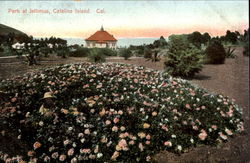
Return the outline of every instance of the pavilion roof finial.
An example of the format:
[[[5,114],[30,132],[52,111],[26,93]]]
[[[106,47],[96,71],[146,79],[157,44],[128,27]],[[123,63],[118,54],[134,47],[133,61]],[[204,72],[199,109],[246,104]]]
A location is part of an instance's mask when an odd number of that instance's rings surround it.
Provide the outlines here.
[[[104,31],[103,24],[101,27],[101,31]]]

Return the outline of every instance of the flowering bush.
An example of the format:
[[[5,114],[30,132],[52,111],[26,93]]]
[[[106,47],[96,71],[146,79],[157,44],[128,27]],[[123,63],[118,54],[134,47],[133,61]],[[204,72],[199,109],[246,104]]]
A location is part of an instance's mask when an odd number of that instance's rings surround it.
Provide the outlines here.
[[[129,65],[105,63],[101,64],[80,63],[78,64],[69,64],[46,69],[36,73],[32,73],[12,79],[1,80],[0,91],[5,95],[0,107],[2,121],[9,129],[19,133],[18,139],[28,144],[30,148],[26,155],[10,158],[6,154],[0,152],[0,158],[7,160],[25,160],[33,162],[77,162],[82,161],[105,162],[140,162],[151,161],[154,154],[162,150],[180,153],[200,144],[210,145],[225,141],[230,137],[244,130],[241,111],[235,103],[222,95],[210,94],[205,90],[196,87],[184,80],[177,78],[164,78],[159,71]],[[49,91],[54,93],[55,99],[55,107],[51,116],[44,116],[39,113],[39,108],[42,104],[41,99],[44,93]]]

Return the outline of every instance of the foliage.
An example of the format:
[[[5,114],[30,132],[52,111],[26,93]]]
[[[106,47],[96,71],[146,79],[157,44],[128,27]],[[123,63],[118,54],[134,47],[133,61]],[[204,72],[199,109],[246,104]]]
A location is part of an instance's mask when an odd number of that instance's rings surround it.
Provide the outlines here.
[[[243,55],[245,56],[249,56],[249,43],[248,43],[244,45]]]
[[[102,48],[100,49],[102,53],[106,56],[117,56],[117,52],[116,51],[109,48]]]
[[[121,48],[119,51],[120,56],[123,57],[124,57],[125,61],[126,60],[132,56],[132,51],[128,48]]]
[[[237,40],[237,33],[233,32],[232,32],[229,30],[226,31],[225,40],[227,41],[233,43],[231,44],[236,44]]]
[[[211,38],[209,34],[207,32],[203,34],[199,33],[201,32],[196,31],[192,33],[187,36],[188,41],[194,45],[198,48],[201,48],[201,44],[205,44],[208,43]]]
[[[153,43],[154,48],[163,48],[167,46],[167,43],[164,37],[162,35],[159,40],[155,40]]]
[[[61,161],[68,162],[151,162],[154,155],[162,150],[178,153],[184,152],[188,149],[201,145],[215,145],[220,142],[226,141],[231,137],[244,130],[241,109],[227,97],[222,95],[210,94],[205,90],[195,87],[185,80],[170,77],[164,79],[161,72],[136,66],[128,65],[107,63],[103,64],[83,63],[79,64],[69,64],[47,69],[20,77],[1,81],[0,88],[3,97],[0,104],[2,125],[13,133],[17,133],[18,140],[23,144],[27,144],[30,150],[19,158],[28,162],[57,162]],[[47,116],[39,114],[39,108],[42,104],[42,99],[44,92],[53,92],[55,107],[50,110],[51,115]],[[3,152],[0,159],[13,161],[18,158],[10,158]]]
[[[152,50],[150,48],[146,47],[144,49],[144,58],[149,59],[152,57]]]
[[[70,52],[69,51],[69,56],[72,57],[87,57],[90,52],[90,49],[89,48],[79,47],[75,50]]]
[[[223,64],[225,60],[226,56],[226,52],[223,46],[220,41],[215,40],[215,41],[210,42],[209,46],[207,47],[205,51],[206,55],[206,63],[213,64]]]
[[[68,45],[60,45],[58,46],[57,55],[63,57],[61,58],[66,58],[67,54],[68,56],[69,50],[67,46]]]
[[[226,51],[226,58],[234,58],[238,57],[234,54],[235,48],[233,49],[232,50],[230,46],[229,46]]]
[[[94,48],[92,49],[91,49],[89,54],[88,57],[90,61],[95,63],[100,62],[105,62],[106,61],[105,56],[102,52],[103,51],[99,48]]]
[[[198,73],[202,68],[203,55],[202,51],[197,48],[189,43],[186,36],[180,35],[175,35],[170,37],[169,47],[169,51],[167,55],[164,63],[166,68],[166,71],[171,75],[176,76],[191,77],[195,75],[195,73]]]
[[[249,27],[248,30],[244,30],[243,43],[244,41],[244,48],[243,55],[245,56],[249,56]]]

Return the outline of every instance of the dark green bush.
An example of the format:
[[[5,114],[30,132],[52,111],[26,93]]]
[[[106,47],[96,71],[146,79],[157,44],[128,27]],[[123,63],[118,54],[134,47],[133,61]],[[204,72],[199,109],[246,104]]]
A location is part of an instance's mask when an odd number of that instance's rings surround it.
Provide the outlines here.
[[[104,54],[106,56],[117,56],[117,52],[116,51],[109,48],[101,48],[100,50],[102,54]]]
[[[122,48],[122,50],[121,48],[119,52],[121,57],[124,57],[125,61],[126,60],[132,56],[132,51],[130,49],[126,48]]]
[[[105,62],[106,61],[105,56],[102,52],[102,49],[98,48],[95,48],[91,49],[89,54],[88,57],[91,62],[94,62],[96,63],[99,62],[97,63],[101,62]]]
[[[215,40],[215,41],[210,42],[210,43],[206,49],[205,51],[206,57],[206,63],[211,64],[223,64],[225,60],[226,56],[226,52],[223,46],[220,41]]]
[[[226,58],[235,58],[238,57],[234,54],[235,48],[231,49],[231,47],[228,47],[226,51]]]
[[[144,49],[144,58],[149,59],[152,57],[152,52],[150,48],[146,47]]]
[[[164,63],[165,64],[166,72],[170,74],[171,75],[175,76],[192,77],[202,69],[203,56],[203,52],[196,47],[189,43],[186,38],[180,35],[181,36],[174,36],[170,37],[169,50]]]
[[[245,56],[249,56],[249,44],[248,43],[244,45],[243,55]]]
[[[75,51],[71,51],[69,54],[70,57],[87,57],[90,51],[90,49],[88,48],[78,47]]]

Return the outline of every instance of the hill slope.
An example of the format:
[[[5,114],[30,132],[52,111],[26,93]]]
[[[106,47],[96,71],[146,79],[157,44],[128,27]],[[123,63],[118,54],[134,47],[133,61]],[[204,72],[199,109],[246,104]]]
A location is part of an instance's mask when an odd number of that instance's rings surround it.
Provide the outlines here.
[[[15,35],[27,37],[27,33],[26,35],[25,33],[11,27],[1,24],[0,25],[0,36],[6,35],[5,36],[9,34],[10,33],[14,33]]]

